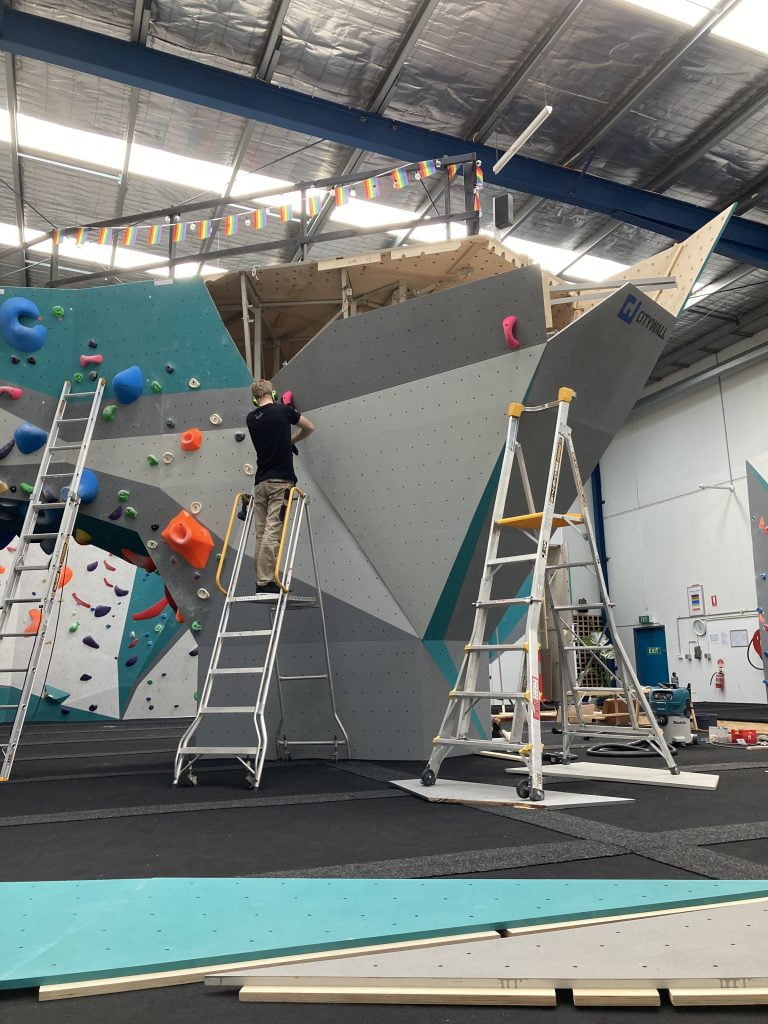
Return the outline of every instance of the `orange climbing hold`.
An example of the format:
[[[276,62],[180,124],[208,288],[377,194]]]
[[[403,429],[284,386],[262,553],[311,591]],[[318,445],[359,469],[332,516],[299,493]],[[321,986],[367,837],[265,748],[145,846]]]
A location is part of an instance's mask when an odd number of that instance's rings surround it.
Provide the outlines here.
[[[193,451],[199,449],[202,443],[202,431],[198,428],[191,428],[180,435],[180,444],[182,449],[186,451]]]
[[[27,612],[31,622],[24,629],[24,634],[30,634],[34,635],[38,633],[40,627],[42,612],[40,609],[31,609]]]
[[[213,539],[210,533],[197,519],[183,508],[168,524],[161,535],[171,549],[176,553],[180,555],[191,565],[196,568],[205,568],[214,545]]]
[[[73,571],[69,566],[64,566],[59,575],[56,588],[57,590],[63,588],[72,579]]]

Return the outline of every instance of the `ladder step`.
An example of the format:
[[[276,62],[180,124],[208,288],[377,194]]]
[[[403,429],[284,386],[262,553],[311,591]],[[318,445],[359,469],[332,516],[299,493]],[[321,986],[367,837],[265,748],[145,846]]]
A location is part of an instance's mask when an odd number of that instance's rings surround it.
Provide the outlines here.
[[[43,565],[22,565],[16,566],[13,571],[18,573],[30,571],[47,571],[51,568],[49,564]]]
[[[544,512],[535,512],[496,520],[496,525],[505,526],[526,530],[540,530]],[[582,514],[565,514],[553,513],[552,528],[556,529],[567,525],[580,525],[584,522]]]
[[[304,675],[279,675],[280,682],[291,681],[327,680],[329,678],[328,674],[306,674]]]
[[[83,446],[83,441],[79,442],[73,442],[60,444],[52,446],[47,450],[50,452],[54,452],[68,450],[80,450]]]
[[[454,739],[450,738],[436,737],[433,741],[433,745],[465,747],[484,750],[489,748],[507,751],[517,751],[528,744],[516,743],[505,742],[501,744],[494,740],[490,739]]]
[[[532,597],[524,598],[513,598],[497,599],[479,600],[473,603],[477,607],[505,606],[522,605],[529,605],[535,603],[536,599]],[[542,600],[538,599],[539,603]]]
[[[42,479],[46,481],[50,479],[67,479],[72,477],[74,470],[70,470],[69,472],[57,473],[46,473]]]
[[[595,563],[590,560],[588,561],[579,561],[559,563],[547,566],[547,571],[554,571],[562,569],[581,568],[595,568]]]
[[[257,594],[233,597],[228,599],[230,603],[249,603],[269,601],[275,601],[280,595],[276,593],[259,593]]]
[[[576,686],[571,689],[571,692],[582,694],[599,695],[617,697],[626,700],[628,696],[623,689],[618,688],[591,686]]]
[[[468,653],[474,652],[491,651],[518,651],[525,650],[526,645],[523,642],[510,644],[481,644],[475,645],[471,644],[467,644],[464,649]]]
[[[17,597],[15,598],[6,598],[3,603],[8,604],[20,604],[24,603],[43,604],[39,597]]]
[[[36,510],[44,509],[45,510],[56,508],[65,508],[69,504],[65,501],[55,501],[51,502],[32,502],[31,507]]]
[[[198,714],[241,714],[246,713],[251,714],[255,713],[255,707],[240,706],[226,707],[216,706],[218,707],[207,707],[198,709]]]
[[[499,699],[507,701],[522,700],[526,698],[524,692],[496,691],[461,691],[453,690],[449,692],[449,699],[460,699],[469,698],[473,699],[482,698]]]
[[[4,674],[21,673],[26,673],[29,666],[25,665],[25,666],[5,668],[0,668],[0,673]]]
[[[227,755],[233,755],[245,757],[255,757],[259,755],[260,751],[259,747],[248,748],[232,746],[228,747],[198,746],[186,746],[178,748],[177,754],[201,755],[205,754],[226,756]]]
[[[89,417],[84,417],[68,418],[62,417],[55,422],[58,424],[67,423],[88,422]]]
[[[263,630],[228,631],[219,633],[219,638],[240,638],[245,637],[270,636],[273,630],[268,630]]]
[[[251,667],[233,668],[213,668],[208,671],[210,675],[246,674],[250,673],[257,674],[262,674],[264,670],[263,667]]]
[[[28,638],[32,639],[36,634],[31,633],[19,632],[0,632],[0,640],[7,638]]]
[[[35,532],[31,533],[22,533],[20,540],[38,540],[55,538],[59,536],[58,532]]]
[[[538,554],[534,553],[522,555],[501,557],[489,559],[487,565],[498,565],[525,562],[530,562],[535,560]]]
[[[603,609],[607,606],[605,602],[597,601],[595,602],[587,602],[579,604],[553,605],[552,608],[556,611],[576,611],[597,608]],[[614,602],[608,602],[608,607],[614,607]]]

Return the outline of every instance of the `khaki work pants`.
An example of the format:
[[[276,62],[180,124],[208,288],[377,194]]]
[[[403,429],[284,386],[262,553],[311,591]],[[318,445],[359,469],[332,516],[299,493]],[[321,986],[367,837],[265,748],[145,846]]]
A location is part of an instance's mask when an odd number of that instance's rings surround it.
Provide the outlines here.
[[[274,574],[285,509],[292,482],[283,480],[264,480],[255,486],[254,493],[255,558],[256,580],[257,586],[262,586],[274,581]]]

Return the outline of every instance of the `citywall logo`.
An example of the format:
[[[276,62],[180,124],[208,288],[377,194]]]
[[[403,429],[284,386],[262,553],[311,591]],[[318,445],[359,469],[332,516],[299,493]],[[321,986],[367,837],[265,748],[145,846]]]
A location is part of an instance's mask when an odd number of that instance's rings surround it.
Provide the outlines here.
[[[639,297],[629,294],[625,299],[617,315],[622,320],[628,324],[637,323],[663,340],[666,338],[667,327],[645,310]]]

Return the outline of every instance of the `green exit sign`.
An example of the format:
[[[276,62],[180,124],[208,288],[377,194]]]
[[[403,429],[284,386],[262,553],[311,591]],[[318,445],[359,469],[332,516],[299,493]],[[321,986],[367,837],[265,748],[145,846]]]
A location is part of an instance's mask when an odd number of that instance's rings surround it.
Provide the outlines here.
[[[644,625],[650,624],[651,620],[650,615],[639,615],[639,624]]]

